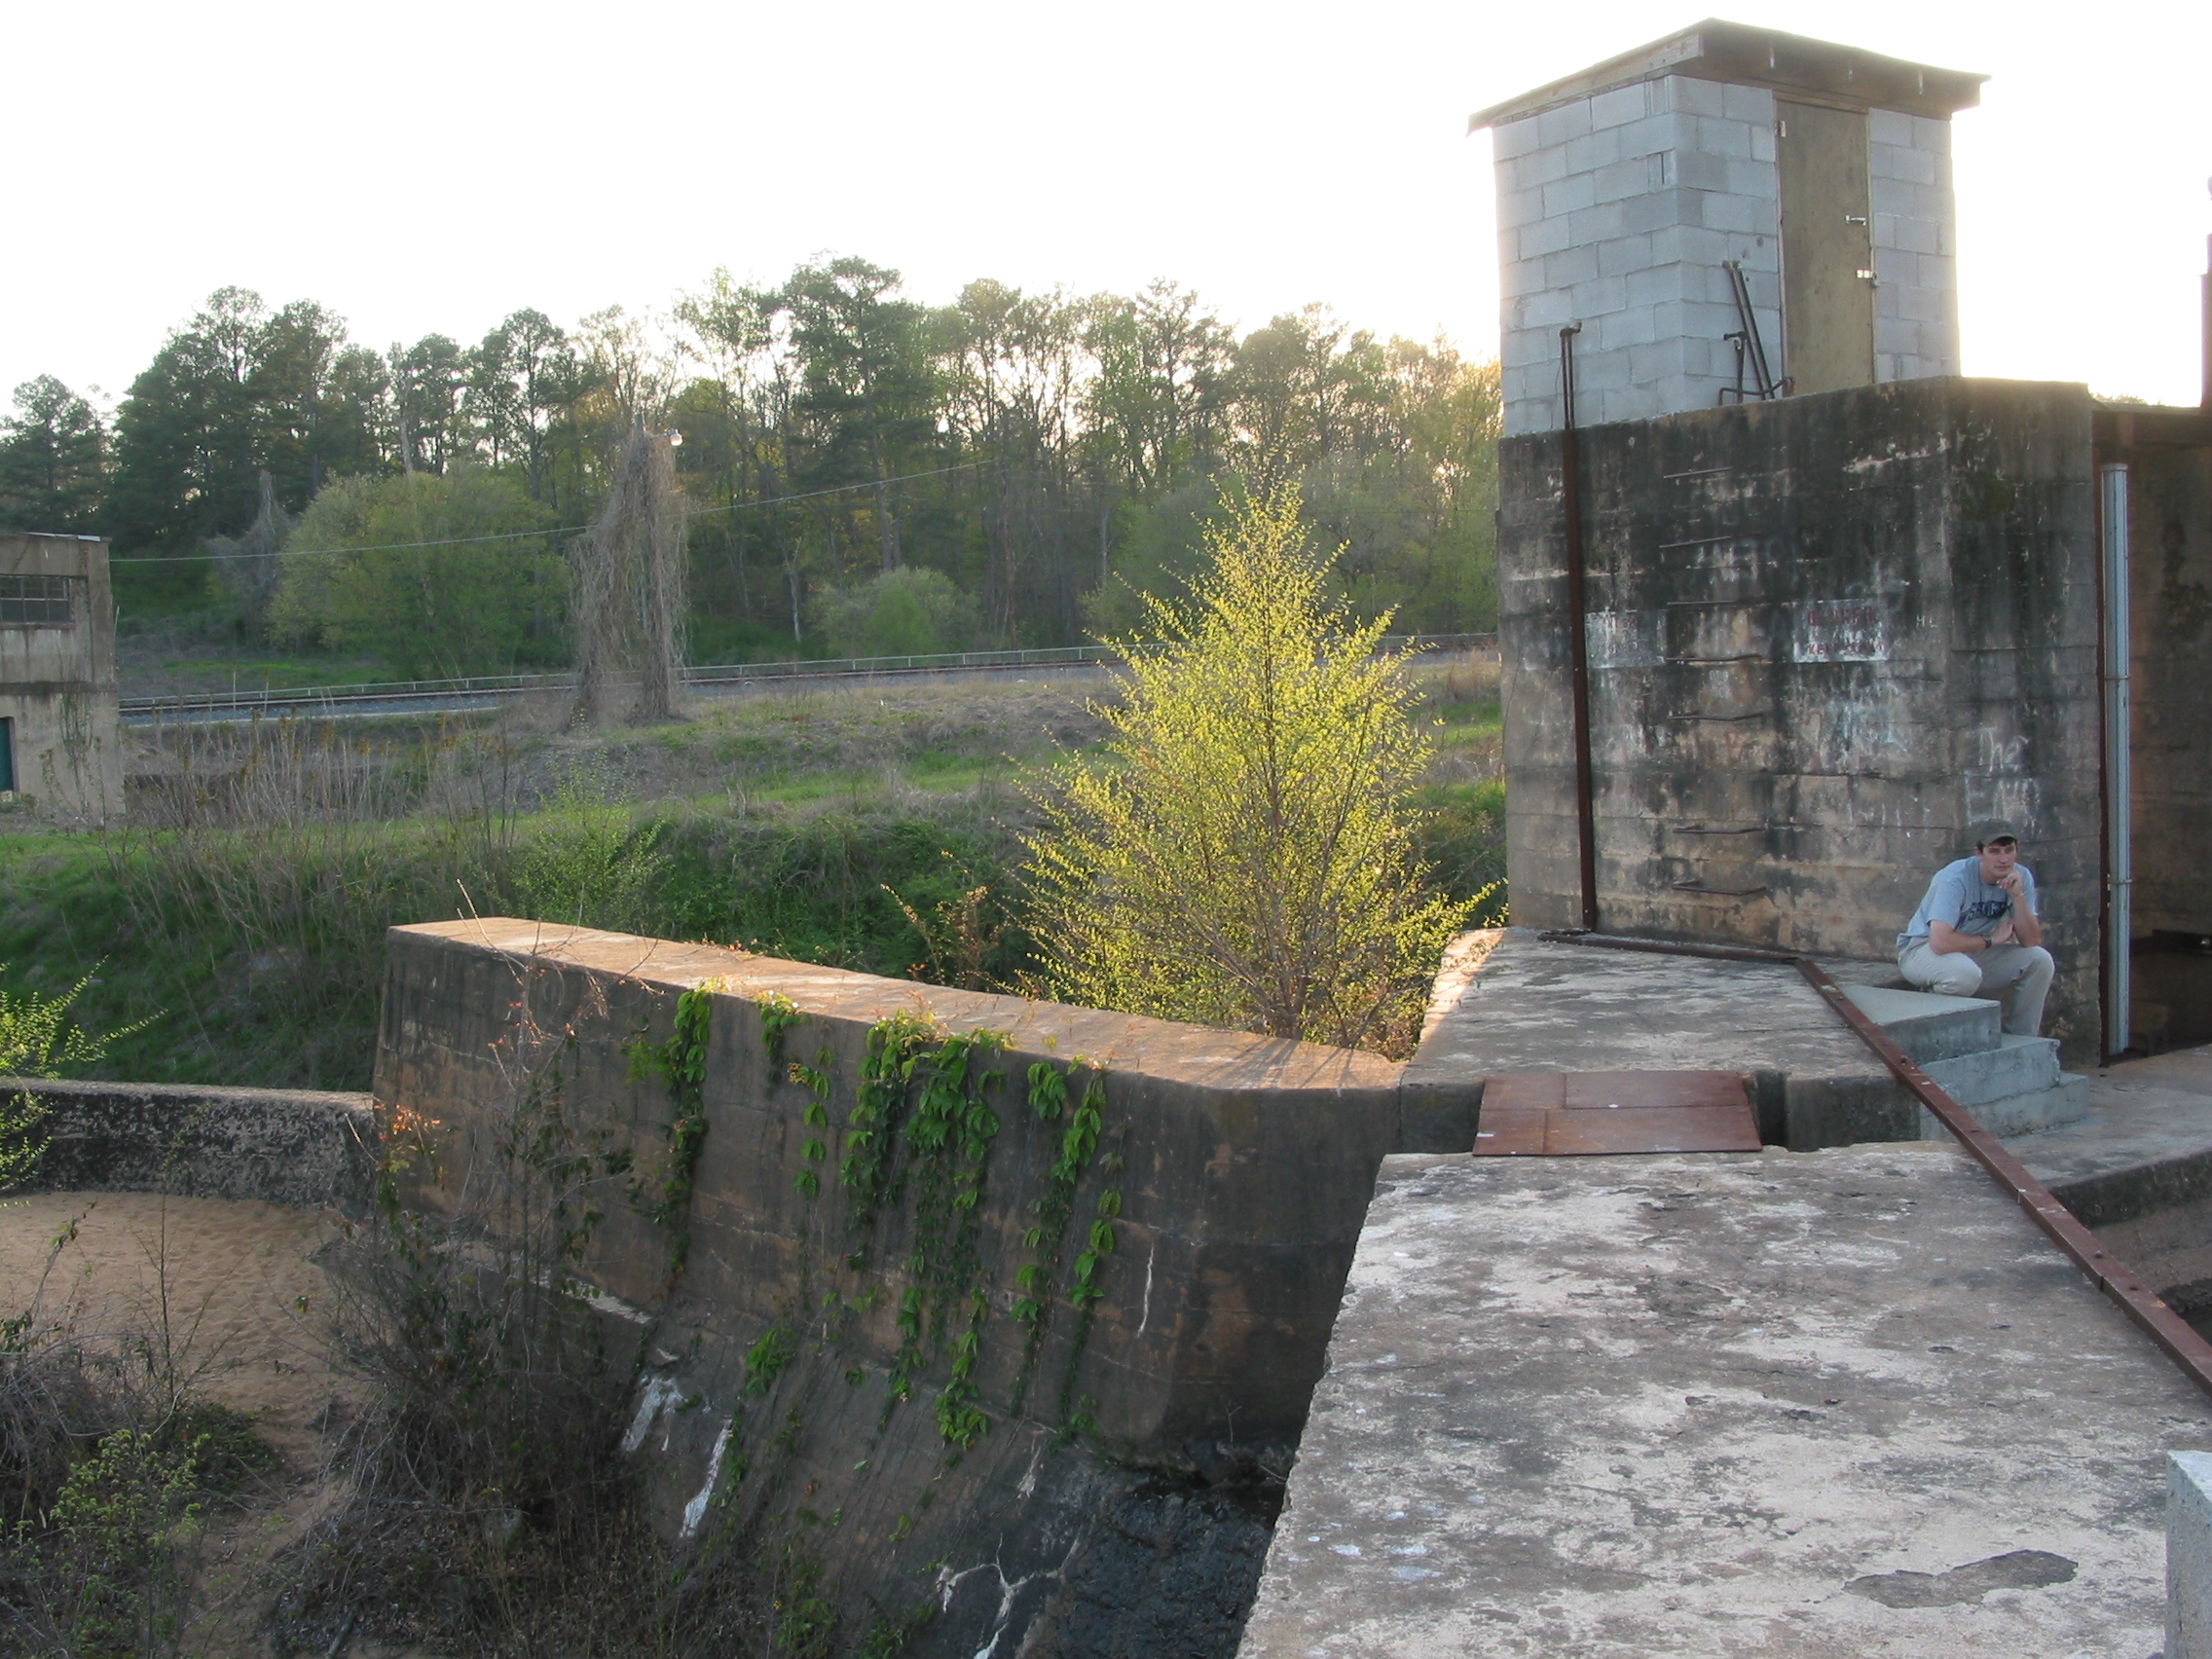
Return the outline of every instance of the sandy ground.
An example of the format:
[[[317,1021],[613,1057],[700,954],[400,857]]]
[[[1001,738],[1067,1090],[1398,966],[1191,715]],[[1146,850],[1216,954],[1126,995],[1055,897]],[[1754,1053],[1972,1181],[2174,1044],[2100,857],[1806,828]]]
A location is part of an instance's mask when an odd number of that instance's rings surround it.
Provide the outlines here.
[[[266,1203],[131,1194],[41,1194],[0,1205],[0,1301],[17,1309],[36,1299],[50,1315],[68,1310],[80,1331],[95,1338],[125,1332],[166,1340],[180,1365],[198,1374],[204,1396],[255,1416],[264,1435],[296,1464],[315,1462],[321,1436],[308,1425],[330,1402],[333,1380],[319,1339],[324,1279],[311,1256],[335,1230],[331,1217]],[[55,1237],[74,1226],[75,1238],[55,1249]]]
[[[325,1424],[350,1414],[350,1388],[333,1371],[322,1345],[324,1277],[313,1255],[339,1228],[332,1216],[255,1202],[129,1194],[58,1194],[0,1201],[0,1307],[13,1312],[36,1303],[48,1316],[66,1315],[92,1342],[166,1337],[175,1364],[197,1375],[200,1394],[248,1414],[290,1466],[234,1509],[213,1515],[203,1542],[203,1608],[187,1649],[209,1656],[265,1652],[253,1629],[266,1600],[264,1567],[326,1509],[336,1494],[322,1475]]]

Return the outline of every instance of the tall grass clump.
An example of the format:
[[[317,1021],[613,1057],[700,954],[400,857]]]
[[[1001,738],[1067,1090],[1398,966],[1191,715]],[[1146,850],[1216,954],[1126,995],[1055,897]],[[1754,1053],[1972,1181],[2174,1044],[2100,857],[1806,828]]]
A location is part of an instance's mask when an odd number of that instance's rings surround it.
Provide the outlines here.
[[[1415,799],[1430,751],[1410,714],[1418,696],[1403,656],[1379,651],[1390,613],[1362,624],[1328,592],[1330,558],[1311,546],[1295,484],[1266,476],[1223,495],[1224,515],[1206,530],[1207,566],[1180,599],[1145,601],[1160,645],[1140,650],[1127,641],[1123,702],[1095,710],[1111,730],[1099,756],[1067,759],[1037,795],[1045,826],[1027,839],[1028,927],[1042,959],[1042,987],[1068,1002],[1403,1054],[1417,1038],[1428,982],[1446,943],[1474,908],[1431,890]]]

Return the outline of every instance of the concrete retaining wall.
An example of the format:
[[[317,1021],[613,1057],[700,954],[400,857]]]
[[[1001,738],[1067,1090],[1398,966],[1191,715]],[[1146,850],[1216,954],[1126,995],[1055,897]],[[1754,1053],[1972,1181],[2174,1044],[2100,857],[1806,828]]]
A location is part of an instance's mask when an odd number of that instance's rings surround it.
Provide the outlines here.
[[[2080,387],[1930,379],[1583,430],[1601,920],[1607,931],[1773,945],[1844,959],[1886,956],[1936,867],[1970,851],[1969,826],[1997,815],[2020,824],[2060,976],[2046,1026],[2078,1061],[2098,1044],[2099,720],[2090,404]],[[1576,831],[1558,435],[1508,438],[1501,448],[1500,600],[1510,872],[1516,922],[1556,927],[1577,918]]]
[[[167,1192],[187,1197],[249,1199],[300,1207],[334,1207],[352,1214],[365,1213],[371,1201],[377,1133],[370,1097],[357,1094],[193,1086],[0,1079],[0,1091],[30,1094],[47,1112],[40,1127],[49,1144],[25,1187],[45,1191]]]
[[[1254,1449],[1296,1441],[1380,1160],[1405,1138],[1399,1066],[1352,1051],[884,979],[702,947],[504,919],[395,929],[390,937],[376,1094],[391,1108],[436,1120],[440,1165],[415,1197],[449,1211],[488,1172],[518,1098],[532,1088],[657,1180],[675,1109],[664,1083],[634,1078],[626,1048],[668,1038],[679,993],[713,980],[702,1098],[707,1128],[686,1211],[688,1262],[671,1288],[671,1229],[642,1215],[613,1176],[592,1185],[606,1214],[586,1264],[593,1280],[653,1321],[633,1441],[648,1451],[662,1515],[672,1531],[701,1530],[726,1515],[756,1529],[805,1528],[828,1563],[824,1593],[857,1629],[874,1608],[896,1615],[927,1602],[940,1609],[918,1652],[1011,1651],[1039,1619],[1088,1651],[1170,1651],[1177,1622],[1239,1618],[1266,1532],[1250,1512]],[[873,1231],[856,1221],[840,1177],[871,1029],[899,1014],[1008,1036],[987,1101],[996,1125],[976,1215],[973,1289],[982,1296],[974,1380],[992,1428],[966,1453],[949,1453],[931,1403],[943,1395],[968,1305],[930,1342],[907,1401],[886,1400],[901,1346],[899,1308],[930,1272],[916,1204],[929,1177],[908,1146],[903,1189]],[[1026,1360],[1017,1277],[1067,1121],[1043,1122],[1026,1099],[1028,1068],[1077,1061],[1105,1075],[1099,1150],[1075,1190],[1066,1257],[1118,1205],[1088,1325],[1066,1301],[1068,1266],[1040,1296],[1051,1310],[1041,1346]],[[789,999],[779,1059],[769,1055],[762,1010]],[[1134,1551],[1113,1516],[1150,1515],[1151,1541]],[[815,1094],[787,1068],[795,1060],[823,1081],[821,1124],[807,1123]]]

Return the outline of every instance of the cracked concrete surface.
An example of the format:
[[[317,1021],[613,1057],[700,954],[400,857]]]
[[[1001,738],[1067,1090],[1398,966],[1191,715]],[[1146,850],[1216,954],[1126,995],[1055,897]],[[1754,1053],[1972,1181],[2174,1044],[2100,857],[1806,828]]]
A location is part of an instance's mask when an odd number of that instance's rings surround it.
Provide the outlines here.
[[[1945,1143],[1902,1143],[1794,1153],[1526,1161],[1407,1156],[1385,1161],[1241,1653],[1248,1659],[1473,1655],[2005,1655],[2009,1659],[2148,1659],[2162,1642],[2164,1451],[2212,1448],[2212,1406],[2063,1259],[1978,1168]]]

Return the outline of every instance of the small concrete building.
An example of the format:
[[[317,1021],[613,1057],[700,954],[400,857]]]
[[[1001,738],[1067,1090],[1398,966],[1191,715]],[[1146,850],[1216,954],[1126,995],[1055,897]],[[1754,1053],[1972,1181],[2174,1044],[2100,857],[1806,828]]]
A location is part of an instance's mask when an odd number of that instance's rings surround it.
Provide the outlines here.
[[[0,532],[0,810],[32,813],[46,821],[101,823],[123,811],[123,765],[107,542],[95,536]]]
[[[1575,324],[1574,388],[1584,422],[1605,424],[1705,408],[1782,386],[1803,393],[1959,372],[1949,116],[1977,102],[1982,76],[1935,68],[1765,29],[1711,20],[1476,114],[1470,127],[1493,132],[1502,286],[1501,348],[1505,434],[1556,430],[1563,424],[1560,328]]]

